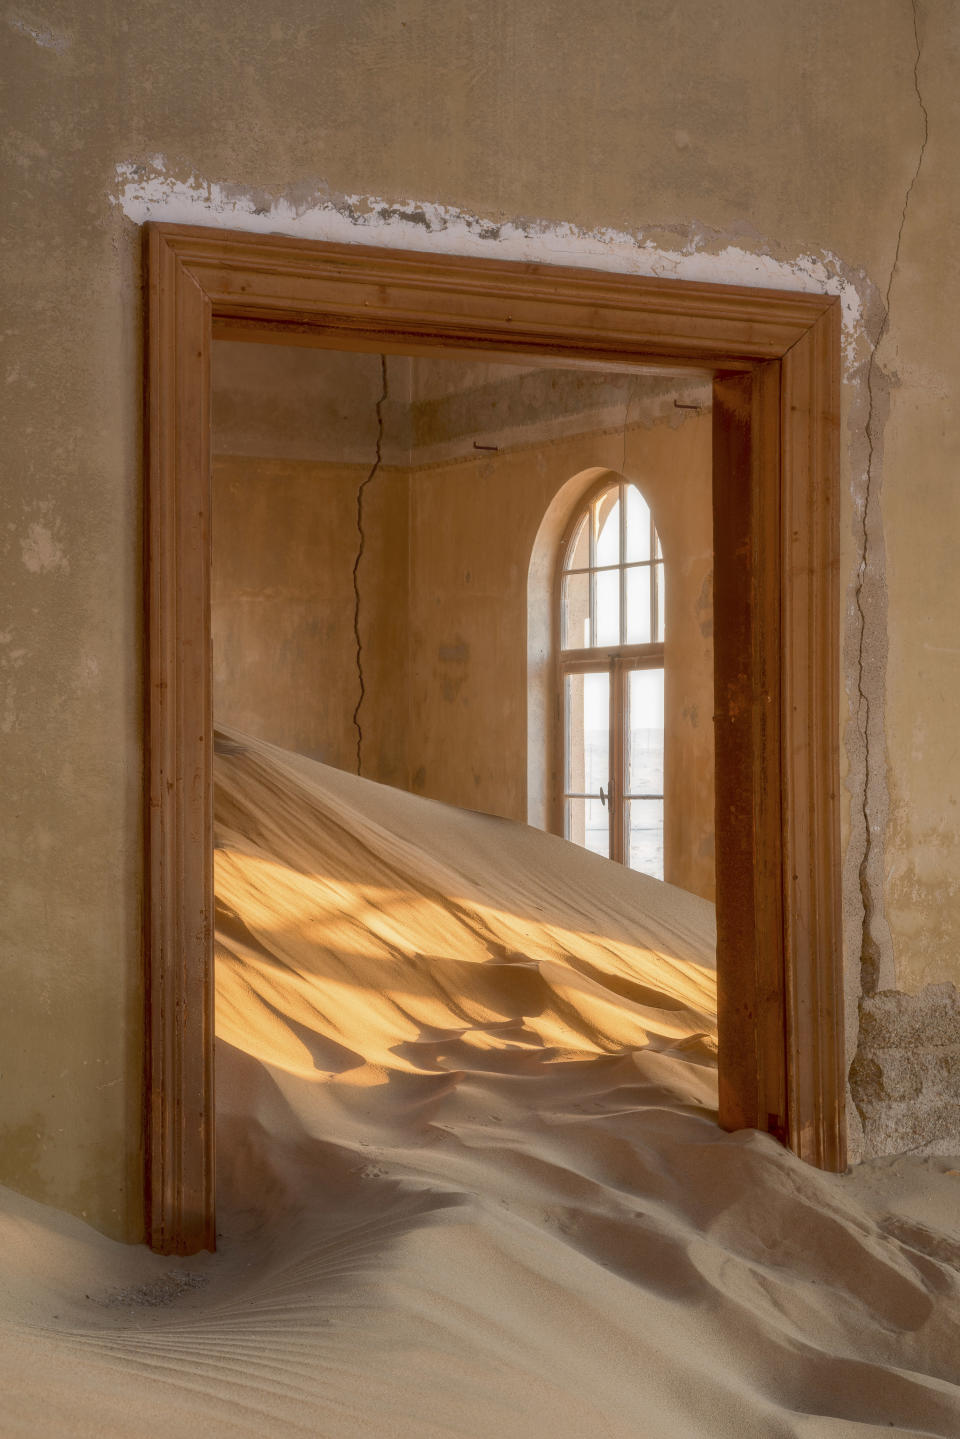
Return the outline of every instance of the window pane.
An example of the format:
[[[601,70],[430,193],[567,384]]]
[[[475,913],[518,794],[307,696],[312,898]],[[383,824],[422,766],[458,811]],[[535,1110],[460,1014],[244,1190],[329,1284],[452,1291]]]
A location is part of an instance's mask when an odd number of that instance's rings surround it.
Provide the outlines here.
[[[627,485],[626,490],[626,552],[625,559],[629,562],[650,560],[650,538],[651,524],[649,507],[635,485]]]
[[[599,795],[601,785],[606,791],[609,783],[609,672],[575,674],[564,676],[566,765],[564,789],[567,793]]]
[[[568,548],[564,569],[586,569],[589,565],[589,531],[588,516],[584,515],[581,520]]]
[[[596,565],[615,565],[620,563],[620,506],[618,488],[605,493],[595,502],[596,528]]]
[[[595,573],[596,595],[596,631],[594,645],[618,645],[620,641],[620,570]]]
[[[659,879],[663,879],[663,800],[632,800],[625,803],[626,849],[629,867]]]
[[[567,649],[578,649],[590,646],[589,600],[590,574],[567,575],[563,581],[563,625],[562,648]]]
[[[643,565],[626,571],[627,628],[626,642],[632,644],[649,643],[651,639],[650,587],[651,581],[651,566]]]
[[[663,642],[665,633],[665,569],[662,562],[655,565],[655,578],[657,597],[657,628],[656,641]]]
[[[603,857],[609,858],[609,812],[599,799],[575,799],[565,800],[565,837]]]
[[[664,670],[658,669],[630,670],[627,675],[625,714],[626,770],[626,794],[662,795],[664,766]]]

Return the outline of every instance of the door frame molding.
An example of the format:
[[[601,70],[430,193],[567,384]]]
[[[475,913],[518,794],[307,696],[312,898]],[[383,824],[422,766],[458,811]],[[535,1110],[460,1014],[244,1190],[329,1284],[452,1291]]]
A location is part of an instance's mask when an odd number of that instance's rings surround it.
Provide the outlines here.
[[[147,281],[147,576],[146,1174],[147,1240],[159,1252],[184,1254],[215,1247],[213,1051],[210,363],[213,337],[407,354],[447,350],[486,360],[522,356],[540,363],[601,368],[693,367],[713,374],[717,891],[721,1125],[766,1129],[815,1166],[845,1168],[845,1085],[839,855],[839,300],[832,296],[645,278],[548,265],[446,256],[153,223],[144,226]]]

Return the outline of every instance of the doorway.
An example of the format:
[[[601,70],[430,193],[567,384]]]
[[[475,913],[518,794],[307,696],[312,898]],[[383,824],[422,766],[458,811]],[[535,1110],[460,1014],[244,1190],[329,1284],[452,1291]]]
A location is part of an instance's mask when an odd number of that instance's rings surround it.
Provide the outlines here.
[[[537,357],[542,362],[642,370],[665,365],[694,367],[714,375],[714,534],[716,569],[717,896],[721,1122],[728,1128],[755,1126],[777,1135],[805,1158],[828,1169],[844,1166],[838,834],[837,553],[839,305],[827,297],[656,281],[491,261],[459,260],[173,226],[148,226],[149,441],[148,544],[149,702],[147,1195],[149,1242],[159,1251],[185,1253],[214,1245],[210,595],[210,351],[214,336],[388,352]]]

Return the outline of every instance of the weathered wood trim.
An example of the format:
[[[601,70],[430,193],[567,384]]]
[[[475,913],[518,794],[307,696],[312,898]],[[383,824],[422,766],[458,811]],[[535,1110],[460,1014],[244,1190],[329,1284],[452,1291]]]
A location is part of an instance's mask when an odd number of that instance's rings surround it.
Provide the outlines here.
[[[212,723],[209,602],[210,545],[209,402],[211,303],[160,230],[148,231],[148,333],[149,437],[148,468],[148,822],[147,1229],[149,1244],[162,1253],[185,1253],[214,1248],[212,902]]]
[[[774,361],[760,365],[750,374],[716,376],[713,394],[716,840],[718,962],[718,1002],[721,1124],[728,1129],[755,1127],[787,1139],[782,889],[783,853],[781,801],[780,404],[781,365]]]
[[[839,780],[840,308],[838,303],[810,327],[783,359],[782,426],[783,839],[784,843],[784,951],[787,1034],[788,1143],[795,1152],[819,1167],[838,1171],[846,1168],[845,1085],[840,889]]]
[[[722,1121],[768,1128],[813,1162],[834,1169],[844,1163],[838,837],[838,305],[833,297],[606,275],[579,269],[391,251],[178,226],[147,226],[149,298],[148,667],[148,1238],[159,1251],[186,1253],[213,1246],[212,806],[211,802],[209,368],[212,335],[408,354],[455,348],[460,355],[524,355],[540,362],[645,369],[661,364],[693,366],[716,375],[715,509],[718,679],[717,829]]]
[[[219,327],[231,323],[237,339],[246,325],[255,339],[279,325],[283,343],[297,328],[334,347],[414,350],[456,346],[474,353],[521,353],[606,366],[663,360],[700,367],[750,368],[757,359],[780,358],[833,301],[820,295],[604,274],[584,269],[313,242],[278,236],[258,237],[200,227],[168,227],[183,261],[211,299]]]

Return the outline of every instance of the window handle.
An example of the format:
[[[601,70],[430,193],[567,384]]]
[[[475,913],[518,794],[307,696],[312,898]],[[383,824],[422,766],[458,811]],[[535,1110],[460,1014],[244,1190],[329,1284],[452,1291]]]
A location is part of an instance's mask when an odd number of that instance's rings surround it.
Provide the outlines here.
[[[612,803],[612,798],[613,784],[612,779],[608,781],[608,788],[606,794],[602,786],[599,788],[599,796],[602,804],[606,805]]]

